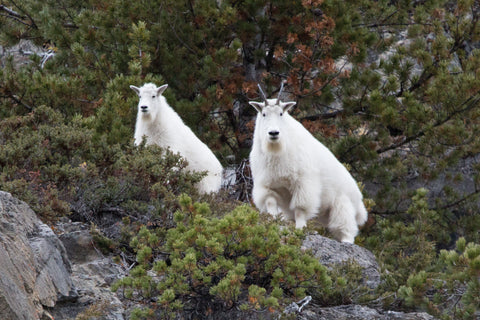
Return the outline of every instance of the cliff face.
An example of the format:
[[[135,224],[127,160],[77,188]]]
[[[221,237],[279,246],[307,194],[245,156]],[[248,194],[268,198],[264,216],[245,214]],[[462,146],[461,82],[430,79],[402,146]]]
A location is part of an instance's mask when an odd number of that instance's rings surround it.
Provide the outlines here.
[[[58,301],[75,299],[77,294],[70,277],[71,266],[64,247],[62,243],[48,226],[42,223],[31,209],[24,203],[13,197],[8,193],[0,191],[0,314],[3,319],[40,319],[45,315],[43,307],[54,307]]]

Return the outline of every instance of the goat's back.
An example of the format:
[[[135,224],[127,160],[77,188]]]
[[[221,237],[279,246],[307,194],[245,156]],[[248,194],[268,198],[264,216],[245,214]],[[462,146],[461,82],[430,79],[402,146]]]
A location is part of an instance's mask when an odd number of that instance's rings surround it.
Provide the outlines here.
[[[137,121],[135,136],[136,141],[144,135],[146,136],[147,144],[155,144],[165,148],[169,148],[173,153],[178,153],[187,160],[189,170],[201,172],[208,171],[210,175],[216,177],[208,180],[215,180],[208,185],[215,184],[215,187],[211,186],[200,187],[208,191],[204,192],[217,191],[220,189],[223,168],[221,164],[207,145],[200,140],[187,125],[186,126],[180,117],[168,104],[165,98],[162,95],[159,100],[160,105],[160,109],[157,117],[146,120],[138,116]]]

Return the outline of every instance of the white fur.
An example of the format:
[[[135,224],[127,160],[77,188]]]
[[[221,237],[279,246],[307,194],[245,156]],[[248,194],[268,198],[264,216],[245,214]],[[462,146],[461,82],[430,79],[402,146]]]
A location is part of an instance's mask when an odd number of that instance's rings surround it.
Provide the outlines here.
[[[178,115],[168,104],[165,98],[162,94],[168,85],[164,85],[157,88],[155,84],[148,83],[139,88],[134,86],[130,86],[139,96],[138,112],[134,137],[135,141],[135,145],[139,145],[142,141],[143,136],[146,136],[146,143],[159,145],[160,147],[169,148],[173,152],[178,153],[188,161],[187,169],[193,171],[200,172],[207,171],[208,173],[196,186],[200,193],[205,193],[216,192],[220,190],[223,167],[210,149],[186,126]]]
[[[363,225],[367,218],[367,212],[363,203],[363,197],[354,179],[347,170],[323,144],[317,140],[296,120],[288,114],[289,109],[294,106],[296,102],[285,102],[275,99],[267,99],[266,102],[249,102],[258,112],[256,120],[252,149],[250,155],[250,161],[253,178],[253,200],[258,209],[276,216],[281,213],[288,218],[295,221],[297,228],[303,228],[308,220],[316,216],[323,225],[327,227],[336,239],[343,242],[353,243],[358,231],[358,225]],[[278,132],[277,139],[271,139],[273,132]]]

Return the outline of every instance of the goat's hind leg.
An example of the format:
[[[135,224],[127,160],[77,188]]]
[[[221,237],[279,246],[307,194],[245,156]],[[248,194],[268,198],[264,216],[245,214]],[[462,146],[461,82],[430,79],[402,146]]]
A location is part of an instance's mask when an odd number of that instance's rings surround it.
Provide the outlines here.
[[[336,200],[329,216],[328,229],[338,241],[350,243],[354,243],[355,236],[358,234],[358,228],[355,216],[356,212],[354,207],[348,197],[341,197]]]

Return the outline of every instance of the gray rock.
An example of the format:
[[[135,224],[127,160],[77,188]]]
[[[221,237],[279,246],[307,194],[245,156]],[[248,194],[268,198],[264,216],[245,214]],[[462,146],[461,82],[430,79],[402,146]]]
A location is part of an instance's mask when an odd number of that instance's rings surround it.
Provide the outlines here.
[[[297,320],[366,320],[364,319],[373,320],[435,320],[436,318],[425,313],[414,313],[394,312],[390,311],[382,312],[365,306],[355,305],[346,305],[342,306],[325,308],[318,308],[315,310],[305,310],[297,316]]]
[[[22,39],[15,45],[11,47],[5,47],[0,50],[0,67],[5,63],[6,57],[13,56],[14,65],[18,67],[31,63],[31,56],[36,55],[43,56],[44,52],[43,48],[35,45],[31,40]]]
[[[65,249],[57,237],[53,232],[49,226],[40,223],[34,233],[29,236],[29,243],[34,254],[37,277],[35,284],[35,288],[39,295],[40,301],[43,306],[53,307],[58,300],[66,300],[75,299],[77,295],[71,281],[70,276],[71,268],[69,260],[67,258]]]
[[[95,248],[93,239],[90,233],[89,224],[67,221],[56,224],[56,229],[59,233],[59,237],[62,241],[72,262],[72,279],[74,284],[78,291],[79,296],[75,303],[69,302],[57,304],[51,311],[52,316],[56,319],[75,319],[79,316],[85,317],[95,309],[103,315],[101,319],[110,320],[121,320],[125,319],[127,301],[121,301],[118,295],[110,290],[110,285],[116,280],[126,275],[126,269],[113,262],[111,258],[105,257]]]
[[[53,307],[58,300],[74,300],[77,296],[76,290],[70,277],[70,265],[63,245],[50,228],[39,220],[27,204],[13,197],[8,193],[0,191],[0,318],[13,320],[20,319],[41,319],[45,313],[43,307]]]
[[[67,222],[56,224],[56,229],[59,233],[59,237],[68,252],[68,257],[72,263],[77,264],[88,262],[97,259],[103,258],[99,251],[95,248],[93,239],[88,225],[80,222],[73,222],[69,221]]]
[[[79,296],[78,300],[74,303],[69,302],[57,304],[51,311],[52,316],[56,319],[62,319],[66,320],[75,319],[80,315],[86,316],[90,310],[98,310],[102,315],[101,319],[110,320],[124,320],[125,308],[126,302],[122,302],[118,296],[110,290],[110,277],[118,278],[126,273],[121,267],[115,264],[108,258],[103,258],[80,264],[73,264],[73,269],[72,278],[74,283],[78,290]]]
[[[365,279],[365,285],[372,289],[376,288],[380,284],[381,278],[378,264],[374,255],[366,249],[354,244],[344,243],[321,236],[317,234],[307,236],[303,243],[302,248],[306,250],[311,250],[314,256],[318,259],[320,263],[330,268],[334,267],[337,265],[353,261],[357,263],[362,269],[362,273]]]

